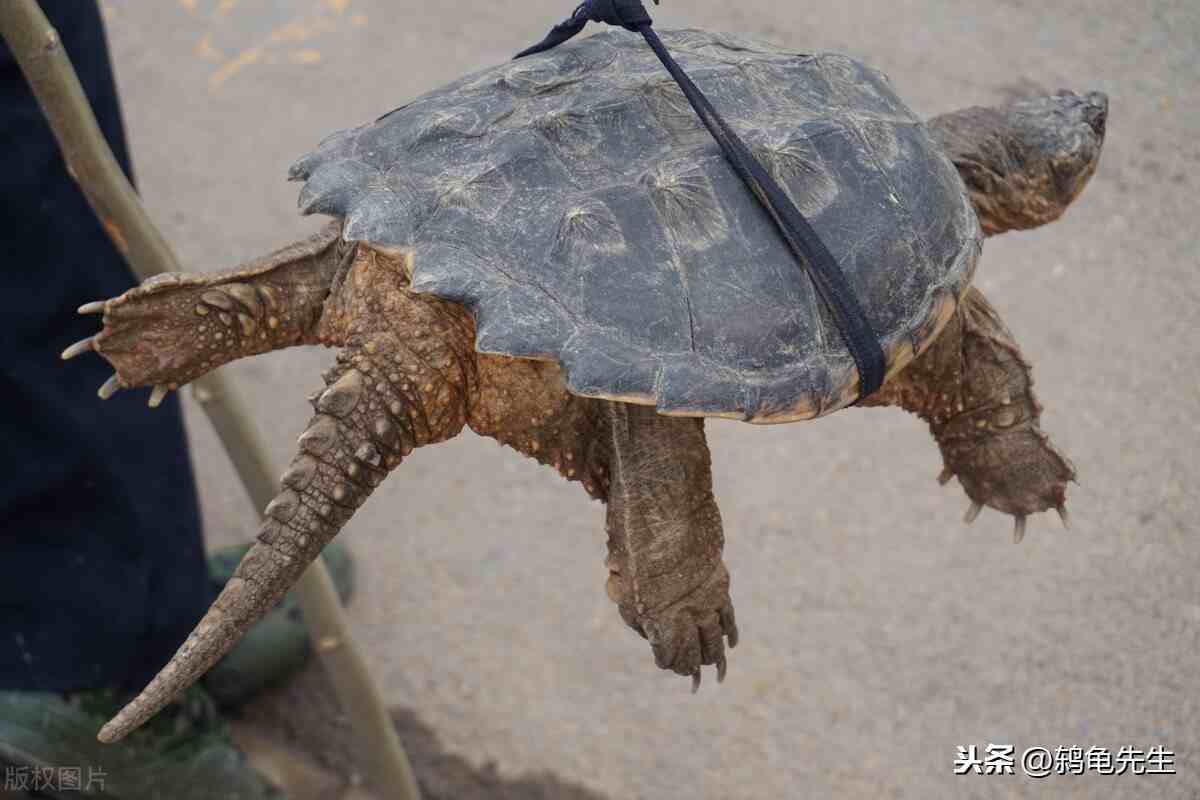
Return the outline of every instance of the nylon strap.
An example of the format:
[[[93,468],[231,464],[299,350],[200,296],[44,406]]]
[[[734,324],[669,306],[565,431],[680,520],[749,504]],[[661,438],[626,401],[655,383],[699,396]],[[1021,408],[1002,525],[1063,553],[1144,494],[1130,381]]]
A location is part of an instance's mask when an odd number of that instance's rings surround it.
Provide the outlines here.
[[[814,229],[771,176],[673,58],[652,28],[652,22],[641,0],[586,0],[577,7],[571,17],[554,27],[542,41],[516,55],[520,58],[549,50],[577,35],[590,20],[618,26],[641,34],[677,84],[734,169],[770,215],[797,260],[804,265],[819,294],[828,307],[860,374],[860,400],[875,392],[883,382],[886,361],[878,336],[872,328],[843,272]]]

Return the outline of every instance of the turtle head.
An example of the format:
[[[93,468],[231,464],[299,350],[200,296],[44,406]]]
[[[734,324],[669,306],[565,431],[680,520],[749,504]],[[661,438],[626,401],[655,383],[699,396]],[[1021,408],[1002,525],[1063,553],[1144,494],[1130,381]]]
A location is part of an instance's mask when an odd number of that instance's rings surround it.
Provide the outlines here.
[[[967,109],[935,118],[929,127],[960,172],[986,234],[1037,227],[1058,218],[1082,190],[1096,170],[1104,140],[1109,98],[1099,91],[1080,94],[1064,90],[1051,95],[1025,99],[1005,106]]]

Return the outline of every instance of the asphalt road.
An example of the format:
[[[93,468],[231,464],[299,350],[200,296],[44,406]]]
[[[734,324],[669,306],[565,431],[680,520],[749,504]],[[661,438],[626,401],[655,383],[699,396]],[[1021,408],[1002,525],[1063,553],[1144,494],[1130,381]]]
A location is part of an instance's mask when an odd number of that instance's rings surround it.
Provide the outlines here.
[[[474,763],[495,760],[505,774],[549,770],[612,798],[1195,798],[1200,792],[1200,368],[1196,191],[1200,184],[1200,7],[1192,0],[1135,4],[1110,0],[1017,0],[686,3],[672,0],[654,11],[659,27],[700,26],[765,38],[802,51],[847,51],[884,70],[913,108],[924,114],[1000,101],[1033,86],[1107,91],[1112,101],[1105,155],[1091,186],[1064,219],[1045,229],[988,241],[978,279],[1033,360],[1046,429],[1076,463],[1081,480],[1068,494],[1074,529],[1039,515],[1021,547],[1011,545],[1011,520],[988,511],[969,529],[959,521],[968,501],[957,486],[938,487],[939,457],[922,424],[896,410],[851,411],[811,424],[761,428],[723,421],[710,424],[717,494],[726,523],[728,560],[743,637],[723,687],[708,681],[698,696],[653,666],[648,647],[622,624],[603,592],[603,509],[541,467],[472,434],[414,455],[358,514],[344,535],[358,555],[363,587],[350,610],[389,701],[409,708],[454,752]],[[507,59],[569,13],[574,2],[420,3],[377,0],[107,0],[108,20],[136,165],[145,199],[190,269],[223,268],[301,236],[319,224],[295,213],[296,185],[283,181],[288,165],[333,130],[361,123],[459,75]],[[1177,754],[1175,776],[953,776],[956,745],[989,745],[1166,748]],[[280,466],[289,458],[330,352],[297,349],[228,368],[245,391]],[[251,536],[253,511],[200,413],[188,416],[211,543]]]

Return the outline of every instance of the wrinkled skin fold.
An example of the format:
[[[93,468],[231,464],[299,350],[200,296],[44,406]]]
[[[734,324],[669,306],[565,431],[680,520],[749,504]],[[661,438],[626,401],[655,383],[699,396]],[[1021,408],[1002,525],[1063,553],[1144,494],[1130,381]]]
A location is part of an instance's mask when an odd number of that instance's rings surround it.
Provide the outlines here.
[[[162,672],[99,735],[104,742],[121,739],[203,674],[281,597],[379,484],[417,447],[444,441],[467,426],[551,467],[607,505],[609,595],[626,623],[649,641],[657,666],[699,681],[701,666],[713,664],[720,679],[738,635],[722,552],[724,534],[711,483],[711,467],[702,419],[660,416],[652,408],[567,393],[557,364],[476,353],[474,323],[465,307],[409,289],[412,267],[408,254],[342,241],[340,221],[307,240],[227,272],[159,277],[112,300],[90,304],[80,311],[103,314],[103,330],[64,352],[66,358],[91,350],[108,359],[117,372],[100,394],[137,386],[155,387],[151,400],[233,359],[302,343],[339,348],[275,500],[267,507],[257,541],[206,616]],[[925,418],[945,460],[944,481],[957,477],[972,502],[970,517],[986,506],[1016,517],[1019,539],[1028,515],[1054,507],[1064,514],[1065,490],[1075,471],[1041,431],[1028,361],[988,300],[969,289],[940,334],[863,406],[898,406]],[[1096,170],[1107,104],[1102,95],[1061,94],[1004,107],[967,109],[930,120],[930,130],[959,169],[986,233],[1036,226],[1059,216]]]

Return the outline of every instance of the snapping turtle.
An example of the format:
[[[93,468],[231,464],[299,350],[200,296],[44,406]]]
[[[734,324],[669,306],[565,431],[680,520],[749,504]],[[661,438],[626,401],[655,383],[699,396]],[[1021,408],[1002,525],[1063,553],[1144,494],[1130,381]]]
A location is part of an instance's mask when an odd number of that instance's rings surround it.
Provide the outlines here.
[[[337,218],[311,239],[222,273],[165,275],[80,312],[104,314],[101,333],[68,349],[65,358],[94,349],[117,370],[99,393],[152,385],[151,406],[171,390],[233,359],[294,345],[319,343],[341,348],[276,499],[267,507],[257,542],[203,620],[163,671],[100,734],[113,741],[138,725],[209,668],[280,597],[376,487],[415,448],[453,437],[466,425],[552,467],[607,505],[609,593],[625,622],[649,640],[658,666],[699,680],[701,664],[726,672],[725,646],[738,640],[702,417],[721,416],[762,423],[809,419],[845,407],[857,398],[858,375],[809,279],[639,37],[617,29],[469,76],[361,127],[334,134],[292,168],[303,211]],[[703,31],[663,32],[665,42],[800,208],[840,263],[884,346],[889,379],[860,406],[899,405],[927,420],[944,456],[943,483],[956,476],[972,501],[970,519],[985,505],[1015,516],[1018,540],[1027,515],[1062,505],[1073,468],[1040,431],[1028,364],[992,307],[970,284],[984,235],[1040,225],[1058,217],[1093,175],[1103,140],[1107,98],[1066,92],[994,108],[970,108],[922,122],[898,98],[884,76],[843,55],[802,55]]]

